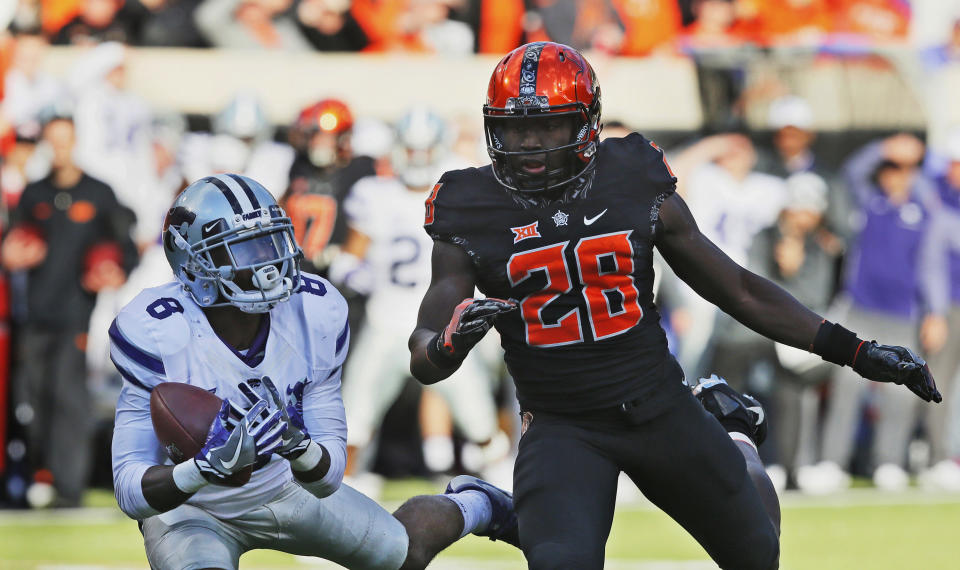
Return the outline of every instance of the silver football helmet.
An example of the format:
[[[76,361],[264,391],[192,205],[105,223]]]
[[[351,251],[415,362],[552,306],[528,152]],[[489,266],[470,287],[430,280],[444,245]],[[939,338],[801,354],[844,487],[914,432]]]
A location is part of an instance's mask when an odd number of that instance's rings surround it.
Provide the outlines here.
[[[396,141],[392,158],[393,166],[399,177],[406,185],[415,188],[430,186],[442,175],[441,161],[445,156],[450,142],[449,138],[450,131],[445,121],[438,115],[425,106],[415,106],[405,113],[396,125]]]
[[[238,174],[219,174],[201,179],[191,184],[178,196],[166,216],[163,231],[163,246],[169,263],[176,277],[199,305],[205,307],[232,305],[248,313],[266,313],[278,303],[287,299],[300,287],[300,263],[302,253],[294,238],[292,223],[270,193],[258,182]]]

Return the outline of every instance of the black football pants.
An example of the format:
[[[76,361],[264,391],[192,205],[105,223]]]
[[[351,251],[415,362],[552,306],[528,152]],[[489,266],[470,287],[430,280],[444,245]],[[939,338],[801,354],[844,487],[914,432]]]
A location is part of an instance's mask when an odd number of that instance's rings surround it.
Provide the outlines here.
[[[647,498],[683,526],[723,569],[748,570],[769,570],[778,566],[779,539],[747,472],[744,457],[717,420],[707,413],[685,387],[647,406],[639,406],[632,417],[618,411],[573,417],[533,411],[532,423],[520,441],[514,476],[514,501],[519,520],[520,542],[531,570],[586,570],[603,568],[605,545],[612,523],[619,471],[625,471]]]

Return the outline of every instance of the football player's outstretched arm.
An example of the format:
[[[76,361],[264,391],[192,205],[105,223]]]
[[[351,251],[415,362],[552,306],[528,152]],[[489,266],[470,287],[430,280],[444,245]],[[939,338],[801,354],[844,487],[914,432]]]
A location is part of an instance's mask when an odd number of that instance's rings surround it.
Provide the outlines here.
[[[432,255],[432,280],[420,306],[416,330],[412,333],[408,343],[411,354],[410,371],[423,384],[433,384],[448,377],[458,368],[468,352],[483,336],[489,329],[497,314],[514,308],[514,303],[497,299],[473,299],[475,284],[474,269],[467,254],[457,246],[435,240]]]
[[[459,366],[459,362],[450,367],[443,367],[430,361],[427,355],[427,347],[448,324],[456,306],[463,300],[473,296],[475,287],[475,280],[472,266],[466,253],[457,246],[442,241],[434,241],[432,253],[432,275],[430,285],[424,296],[419,310],[416,328],[409,338],[408,345],[411,352],[410,370],[413,376],[423,384],[432,384],[449,377]]]
[[[904,384],[919,397],[927,401],[940,401],[941,397],[925,362],[906,347],[880,345],[859,339],[854,333],[824,319],[798,302],[795,298],[775,284],[745,269],[732,260],[700,232],[694,219],[682,198],[675,194],[663,202],[657,229],[656,245],[671,268],[700,295],[753,330],[778,342],[813,352],[833,363],[850,366],[862,376],[871,380]]]

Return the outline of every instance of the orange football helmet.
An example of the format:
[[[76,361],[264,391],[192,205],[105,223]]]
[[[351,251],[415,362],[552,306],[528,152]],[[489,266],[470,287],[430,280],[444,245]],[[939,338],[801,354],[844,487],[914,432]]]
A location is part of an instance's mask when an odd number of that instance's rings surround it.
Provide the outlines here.
[[[351,111],[345,103],[337,99],[330,98],[321,100],[303,109],[298,116],[291,135],[291,144],[300,151],[305,152],[312,163],[319,168],[329,167],[338,161],[348,161],[350,152],[349,137],[354,121]],[[312,143],[313,136],[320,132],[332,134],[335,142],[322,143],[318,146]]]
[[[351,111],[345,103],[337,99],[323,99],[303,109],[300,113],[297,120],[297,128],[306,133],[312,133],[318,131],[323,131],[338,134],[350,130],[354,121]]]
[[[559,188],[575,180],[595,164],[601,113],[601,93],[594,70],[578,51],[568,46],[552,42],[534,42],[514,49],[499,62],[491,77],[483,110],[487,148],[493,164],[493,172],[500,183],[511,190],[527,193],[539,193]],[[569,143],[545,149],[529,150],[506,149],[501,131],[506,121],[529,119],[546,115],[572,116],[575,120],[572,139]],[[565,153],[567,157],[564,167],[546,171],[539,175],[533,175],[511,166],[510,158],[543,153]]]

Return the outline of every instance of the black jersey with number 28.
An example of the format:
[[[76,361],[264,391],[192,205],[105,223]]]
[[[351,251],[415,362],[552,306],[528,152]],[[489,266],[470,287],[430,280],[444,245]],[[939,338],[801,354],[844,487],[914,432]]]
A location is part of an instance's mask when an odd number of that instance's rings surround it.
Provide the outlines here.
[[[425,230],[435,239],[459,246],[471,258],[479,290],[487,296],[519,300],[520,310],[502,315],[495,324],[502,338],[507,366],[515,381],[521,408],[566,413],[606,408],[645,394],[666,382],[679,382],[683,374],[670,354],[653,299],[653,239],[661,203],[675,191],[676,180],[657,146],[636,133],[624,138],[605,140],[599,147],[595,177],[586,195],[567,201],[554,201],[541,206],[524,206],[496,181],[489,166],[448,172],[443,175],[426,202]]]

